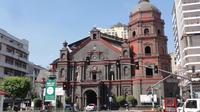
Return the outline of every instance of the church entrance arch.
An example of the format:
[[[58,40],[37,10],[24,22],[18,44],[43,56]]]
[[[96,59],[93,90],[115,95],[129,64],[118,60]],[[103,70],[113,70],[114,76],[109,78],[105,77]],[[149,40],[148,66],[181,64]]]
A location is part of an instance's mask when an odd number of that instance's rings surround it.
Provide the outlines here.
[[[87,105],[93,103],[91,104],[96,104],[97,106],[97,94],[92,90],[87,90],[85,93],[86,98],[87,96],[86,103]]]

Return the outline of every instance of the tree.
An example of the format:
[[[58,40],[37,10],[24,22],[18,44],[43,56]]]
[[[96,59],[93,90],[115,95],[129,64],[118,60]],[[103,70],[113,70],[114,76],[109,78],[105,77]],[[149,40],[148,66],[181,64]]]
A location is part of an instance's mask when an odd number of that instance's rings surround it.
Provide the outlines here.
[[[2,85],[2,89],[8,92],[9,94],[8,98],[9,97],[11,97],[13,100],[13,104],[15,103],[15,99],[17,98],[21,98],[22,99],[26,98],[27,95],[31,87],[30,86],[30,82],[31,82],[29,78],[25,77],[5,77],[3,80]]]
[[[117,96],[116,99],[116,101],[121,107],[125,101],[125,97],[123,96]]]
[[[135,100],[134,96],[132,95],[128,95],[126,99],[128,102],[131,102]]]

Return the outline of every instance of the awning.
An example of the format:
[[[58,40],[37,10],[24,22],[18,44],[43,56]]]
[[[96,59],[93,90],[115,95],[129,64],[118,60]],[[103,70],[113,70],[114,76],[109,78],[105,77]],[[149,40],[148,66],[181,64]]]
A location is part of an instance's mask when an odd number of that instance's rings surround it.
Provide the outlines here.
[[[8,93],[4,91],[1,91],[0,89],[0,95],[8,95]]]

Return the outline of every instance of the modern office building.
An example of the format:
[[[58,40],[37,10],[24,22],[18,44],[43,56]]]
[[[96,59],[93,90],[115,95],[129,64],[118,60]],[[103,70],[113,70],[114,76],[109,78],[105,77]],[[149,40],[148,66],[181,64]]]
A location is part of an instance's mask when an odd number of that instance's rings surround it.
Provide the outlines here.
[[[114,25],[111,27],[107,29],[100,28],[96,28],[99,30],[103,33],[105,33],[109,35],[116,36],[124,39],[128,39],[128,26],[124,24],[120,23],[119,23],[115,25]]]
[[[28,41],[24,39],[19,39],[5,31],[6,30],[0,29],[0,81],[3,77],[16,76],[26,76],[28,73],[28,65],[29,63],[28,58],[29,54],[28,47]]]
[[[177,55],[176,58],[177,66],[179,66],[179,68],[185,68],[186,70],[186,74],[192,73],[192,71],[191,69],[194,64],[196,72],[199,72],[200,70],[200,0],[175,0],[174,5],[173,12],[172,10],[173,18],[173,31],[174,37],[175,51]]]
[[[174,5],[172,13],[173,17],[172,21],[173,25],[174,44],[175,48],[176,58],[176,65],[180,74],[179,75],[189,76],[193,78],[192,79],[196,80],[199,76],[200,68],[200,0],[174,0]],[[187,80],[184,80],[184,82],[181,82],[180,86],[186,86],[188,85]],[[189,90],[184,90],[185,92]],[[196,89],[196,90],[200,91],[197,89]],[[196,91],[195,91],[195,92],[199,93]],[[193,86],[196,87],[198,86]]]

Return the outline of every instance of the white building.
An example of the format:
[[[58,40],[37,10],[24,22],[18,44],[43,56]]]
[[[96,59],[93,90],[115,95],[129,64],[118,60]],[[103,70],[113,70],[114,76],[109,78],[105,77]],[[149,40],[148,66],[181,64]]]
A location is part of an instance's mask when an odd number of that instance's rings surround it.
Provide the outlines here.
[[[193,80],[195,80],[199,79],[200,75],[199,76],[200,70],[200,0],[174,0],[174,5],[172,13],[173,17],[172,21],[173,25],[173,30],[174,42],[176,57],[176,65],[178,69],[177,72],[180,75],[188,76],[193,78]],[[181,88],[186,86],[186,84],[187,86],[189,81],[185,80],[179,83],[181,91],[183,90],[183,96],[188,98],[189,96],[188,92],[189,90],[187,88]],[[193,85],[193,92],[198,94],[199,92],[200,94],[199,85],[195,84],[193,84]],[[195,71],[191,69],[195,67]],[[182,91],[180,94],[182,95]]]
[[[117,36],[124,39],[128,39],[128,26],[121,23],[117,23],[119,24],[114,25],[108,29],[98,28],[97,29],[101,31],[103,33],[105,33],[109,35]]]
[[[196,72],[200,72],[200,0],[175,0],[174,3],[174,7],[172,12],[173,16],[173,27],[174,43],[175,47],[176,59],[177,66],[181,69],[185,69],[187,71],[184,73],[189,74],[193,73],[192,72],[192,67],[194,64]]]

